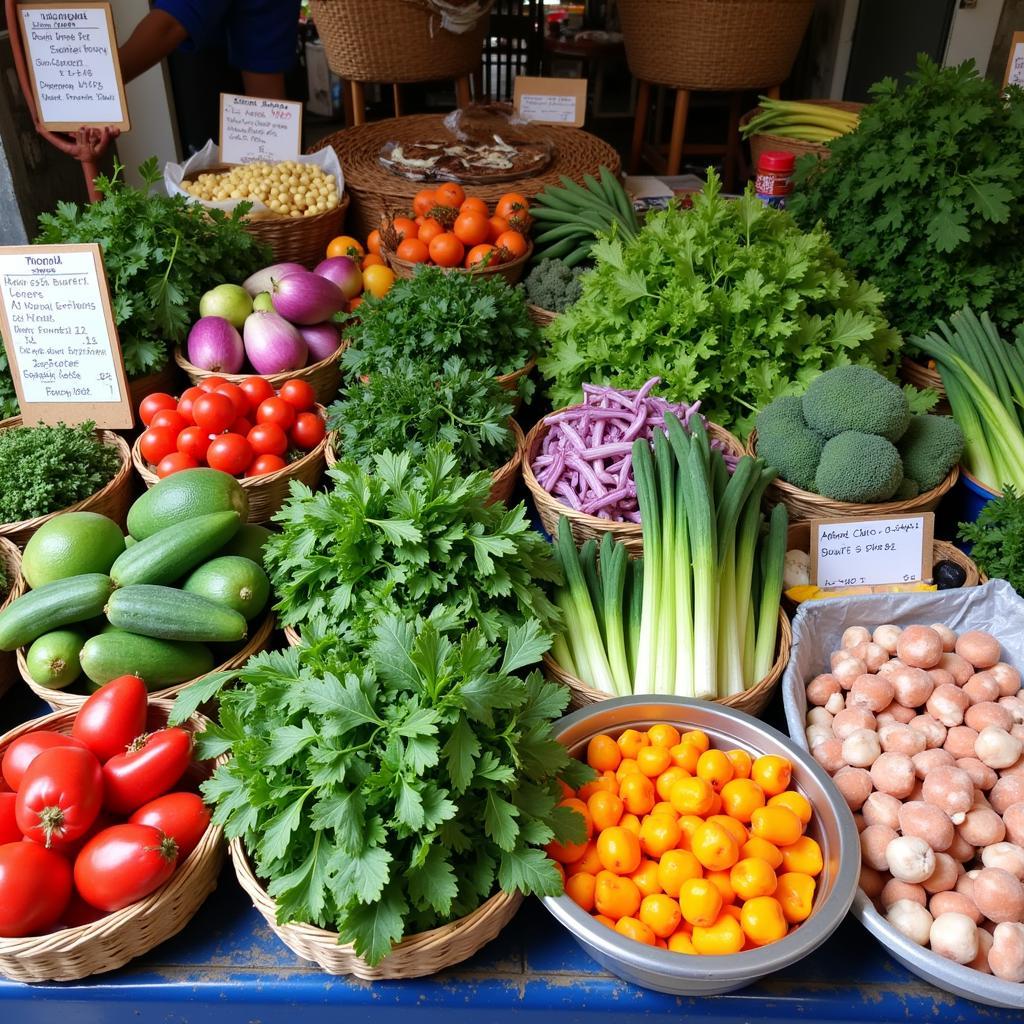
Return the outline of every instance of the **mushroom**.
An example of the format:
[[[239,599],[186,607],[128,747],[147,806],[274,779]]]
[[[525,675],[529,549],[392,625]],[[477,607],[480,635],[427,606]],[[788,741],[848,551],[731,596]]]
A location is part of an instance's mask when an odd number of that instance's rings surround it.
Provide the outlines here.
[[[941,667],[937,667],[926,671],[928,675],[931,679],[934,686],[945,685],[956,685],[956,681],[953,675],[947,670]]]
[[[808,703],[823,707],[832,695],[840,692],[842,688],[835,676],[830,673],[825,673],[817,676],[808,683],[806,691]]]
[[[977,669],[989,669],[999,663],[1000,655],[1000,645],[997,639],[985,631],[972,630],[960,635],[956,643],[955,652]]]
[[[895,697],[903,706],[915,708],[923,706],[931,695],[936,685],[935,681],[929,673],[921,669],[905,666],[888,674],[888,678],[892,681]]]
[[[823,706],[814,706],[809,709],[807,715],[807,725],[821,725],[827,727],[831,735],[831,726],[833,715]]]
[[[832,726],[835,736],[841,740],[845,740],[850,734],[857,730],[874,730],[876,726],[875,716],[869,711],[863,708],[858,707],[843,710],[834,715]]]
[[[943,810],[950,817],[954,824],[959,824],[972,805],[974,796],[974,786],[968,774],[961,769],[948,766],[939,766],[925,776],[922,784],[925,801]]]
[[[879,727],[884,724],[907,724],[915,718],[917,714],[916,709],[907,707],[894,700],[880,713],[876,717]]]
[[[876,673],[890,658],[889,652],[879,645],[872,642],[868,642],[851,649],[851,653],[862,660],[865,664],[869,673]]]
[[[1018,923],[1000,922],[993,931],[993,942],[989,953],[988,962],[993,974],[1001,979],[1014,982],[1024,982],[1024,925]]]
[[[927,748],[940,748],[944,742],[947,730],[945,726],[940,723],[930,714],[923,714],[917,716],[908,724],[924,734],[926,738]]]
[[[932,874],[935,868],[935,854],[931,847],[924,839],[914,836],[900,836],[891,840],[886,849],[886,862],[893,877],[906,882],[921,883]]]
[[[867,825],[860,833],[860,843],[863,863],[882,872],[887,869],[886,849],[891,841],[897,837],[896,831],[885,825]]]
[[[899,638],[902,632],[901,627],[891,624],[877,626],[872,635],[872,642],[883,648],[890,656],[895,654]]]
[[[878,712],[884,709],[893,701],[894,693],[893,683],[887,677],[869,674],[864,674],[856,678],[851,686],[848,700],[853,707],[863,707],[872,712]]]
[[[928,749],[912,756],[916,775],[919,780],[923,780],[929,772],[940,766],[946,765],[951,766],[955,764],[955,760],[951,754],[940,747]],[[910,727],[916,731],[915,726]]]
[[[993,670],[987,670],[972,676],[962,688],[964,692],[968,697],[972,705],[976,703],[994,701],[1000,696],[999,686],[993,674]]]
[[[979,944],[978,953],[973,961],[967,965],[969,968],[980,971],[984,973],[991,974],[991,969],[988,958],[992,947],[994,943],[994,938],[992,934],[983,928],[978,928],[977,933]]]
[[[1021,741],[1004,730],[993,726],[989,726],[980,731],[975,744],[974,754],[984,763],[994,769],[1008,768],[1020,758],[1024,745]]]
[[[974,756],[974,747],[978,732],[967,726],[960,725],[949,728],[943,746],[955,759]]]
[[[912,793],[916,780],[914,765],[909,755],[895,752],[880,753],[871,766],[870,771],[873,784],[878,791],[891,795],[899,799],[904,799]]]
[[[998,696],[997,703],[1001,706],[1006,708],[1010,713],[1014,724],[1024,724],[1024,701],[1019,694],[1009,696]]]
[[[857,729],[852,732],[843,740],[842,749],[843,758],[848,765],[859,768],[869,768],[881,754],[881,750],[878,735],[875,731],[868,729]]]
[[[976,925],[972,919],[966,915],[953,912],[943,914],[934,920],[930,930],[930,945],[932,950],[941,956],[960,964],[968,964],[974,960],[978,952],[979,944]]]
[[[1003,841],[992,844],[982,851],[981,858],[984,866],[1001,868],[1024,882],[1024,848],[1017,844]]]
[[[858,811],[872,791],[873,787],[870,775],[865,769],[858,767],[844,766],[834,775],[833,779],[851,810]]]
[[[826,702],[824,706],[827,711],[833,716],[845,708],[845,702],[842,690],[831,695]]]
[[[882,908],[887,909],[900,900],[909,900],[921,906],[927,906],[927,894],[922,885],[908,883],[891,877],[885,884],[879,897]]]
[[[955,887],[959,874],[959,863],[947,854],[943,853],[935,853],[935,868],[931,875],[921,883],[928,894],[933,894],[944,891],[952,891]]]
[[[968,843],[960,835],[954,835],[954,838],[945,852],[949,853],[953,858],[962,864],[966,864],[970,862],[974,859],[976,852],[975,847]]]
[[[878,671],[878,674],[884,675],[888,675],[902,668],[906,667],[897,657],[890,657],[890,659],[881,666]]]
[[[936,852],[947,851],[953,841],[955,834],[953,823],[943,810],[924,801],[910,801],[903,804],[898,811],[898,823],[900,831],[906,836],[918,837],[929,845]]]
[[[975,673],[974,667],[960,655],[953,653],[943,653],[936,668],[950,673],[955,684],[962,687]]]
[[[969,699],[960,688],[953,684],[943,684],[935,688],[925,705],[927,712],[943,725],[948,728],[962,724],[965,712],[970,703]]]
[[[833,738],[833,734],[831,729],[828,725],[812,724],[804,731],[806,736],[809,749],[814,750],[816,746]]]
[[[1018,670],[1006,663],[1000,662],[990,668],[991,673],[999,687],[1000,696],[1014,696],[1021,688],[1021,675]]]
[[[998,777],[996,772],[974,757],[957,758],[956,766],[967,772],[976,788],[983,791],[988,791],[996,784]]]
[[[977,702],[968,707],[964,716],[965,725],[980,733],[984,728],[993,727],[1009,732],[1015,722],[1009,708],[994,702]]]
[[[927,909],[916,902],[904,899],[898,901],[890,906],[886,914],[886,920],[903,934],[917,944],[924,946],[928,943],[933,920],[932,916]]]
[[[925,750],[926,744],[926,739],[924,735],[907,724],[895,722],[880,727],[878,731],[880,743],[883,752],[889,752],[903,754],[910,757]]]
[[[1024,802],[1024,775],[1007,775],[1003,774],[995,783],[989,793],[989,800],[994,810],[1002,816],[1010,806],[1016,803]]]
[[[862,864],[860,869],[859,886],[870,899],[875,900],[879,898],[886,882],[886,877],[880,872],[866,865]]]
[[[841,648],[848,650],[860,644],[870,642],[872,635],[870,631],[862,626],[852,626],[845,629],[841,639]]]
[[[815,745],[811,745],[811,753],[814,758],[828,773],[833,775],[843,768],[845,764],[842,754],[842,742],[837,738],[833,737]]]
[[[1009,921],[1020,922],[1024,919],[1024,883],[1014,875],[1004,869],[996,867],[985,867],[975,874],[972,897],[982,914],[990,920],[997,923]]]
[[[831,673],[844,690],[848,690],[856,678],[865,673],[866,669],[864,662],[850,655],[848,655],[833,664]]]
[[[930,626],[941,638],[943,646],[943,652],[948,653],[954,651],[957,638],[956,633],[945,624],[935,623]]]
[[[938,665],[943,651],[942,638],[935,630],[927,626],[913,625],[905,629],[900,635],[897,645],[897,656],[907,665],[928,670]]]
[[[967,842],[977,847],[985,847],[1002,842],[1005,836],[1005,827],[1001,818],[993,809],[982,807],[969,810],[964,820],[957,828],[958,834]]]
[[[886,793],[873,791],[862,806],[862,814],[868,825],[883,825],[895,831],[899,829],[899,815],[902,805],[900,800]]]
[[[963,893],[955,891],[940,891],[931,896],[928,906],[933,917],[937,917],[943,913],[952,912],[964,914],[969,917],[977,924],[981,924],[984,919],[970,897]]]

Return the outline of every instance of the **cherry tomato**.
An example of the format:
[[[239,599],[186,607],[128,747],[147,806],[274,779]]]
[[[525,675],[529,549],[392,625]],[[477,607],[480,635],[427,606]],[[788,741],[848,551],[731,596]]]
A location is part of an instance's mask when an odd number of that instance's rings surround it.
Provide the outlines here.
[[[165,393],[153,393],[144,398],[139,406],[139,416],[145,427],[150,425],[153,415],[160,410],[172,410],[176,408],[177,402],[172,396]]]
[[[384,266],[384,262],[381,256],[370,253],[362,261],[360,267],[364,271],[368,268],[374,266]]]
[[[144,804],[167,792],[178,782],[188,765],[192,747],[192,736],[183,729],[171,727],[138,737],[127,752],[114,756],[103,765],[105,807],[117,814],[129,814]]]
[[[438,235],[444,233],[445,229],[441,222],[434,218],[428,217],[419,227],[417,236],[419,240],[425,243],[429,246],[430,241]]]
[[[422,189],[413,197],[413,209],[416,214],[424,216],[428,216],[437,204],[435,192],[431,189]]]
[[[379,299],[384,297],[395,283],[396,276],[392,270],[388,267],[382,265],[369,268],[363,275],[364,291]]]
[[[318,445],[324,438],[326,431],[324,420],[317,412],[303,412],[297,417],[296,422],[288,434],[295,446],[304,450],[310,450]]]
[[[380,241],[380,234],[379,230],[375,229],[368,234],[366,247],[369,253],[374,254],[379,254],[381,242]]]
[[[209,393],[215,392],[219,387],[227,382],[223,377],[217,376],[211,376],[201,380],[198,386],[202,391]]]
[[[274,423],[285,431],[289,430],[295,422],[296,414],[295,407],[280,397],[274,397],[261,402],[256,414],[256,423]]]
[[[229,382],[219,385],[215,390],[215,393],[224,395],[230,399],[235,410],[236,417],[246,416],[249,411],[248,398],[239,385]]]
[[[279,397],[295,408],[299,412],[313,409],[316,403],[316,394],[312,386],[306,381],[299,379],[293,379],[285,382],[279,392]]]
[[[103,771],[96,756],[89,750],[75,747],[59,746],[41,752],[30,764],[23,777],[16,797],[16,820],[24,835],[47,848],[69,843],[84,835],[95,819],[102,805],[104,793]]]
[[[142,679],[133,675],[123,675],[108,682],[89,697],[78,711],[72,729],[72,737],[82,742],[103,763],[117,754],[123,753],[145,730],[147,706],[147,689]]]
[[[434,237],[429,244],[429,254],[434,263],[439,266],[448,268],[459,266],[462,262],[465,251],[464,245],[454,233],[446,232]]]
[[[489,219],[490,230],[489,237],[489,241],[493,243],[500,235],[509,230],[509,223],[507,219],[501,216],[495,215]]]
[[[525,237],[519,231],[513,230],[508,230],[497,237],[495,244],[500,248],[507,250],[514,259],[525,255],[528,249],[528,243]]]
[[[38,730],[21,735],[9,745],[3,756],[1,770],[5,781],[12,791],[17,792],[26,771],[34,759],[45,750],[57,747],[74,747],[85,749],[84,744],[70,735],[42,730]]]
[[[284,455],[288,447],[288,438],[284,431],[275,423],[261,423],[251,428],[246,437],[254,452],[258,455],[270,454],[280,456]]]
[[[169,427],[151,427],[146,429],[140,437],[139,444],[141,454],[149,464],[156,465],[166,456],[176,452],[177,432]]]
[[[138,901],[158,889],[172,874],[178,859],[176,844],[173,839],[149,825],[128,823],[113,826],[100,833],[87,843],[74,863],[74,886],[86,902],[101,910],[113,912]]]
[[[0,793],[0,845],[12,842],[20,842],[24,837],[18,825],[15,812],[16,794],[12,793]]]
[[[528,212],[529,208],[528,200],[520,194],[514,193],[507,193],[500,198],[495,208],[495,214],[507,220],[518,214],[520,216]]]
[[[202,395],[195,400],[192,409],[192,414],[195,424],[211,433],[218,434],[228,429],[237,416],[232,401],[225,395],[215,392],[211,392]]]
[[[85,902],[77,892],[72,891],[71,897],[59,920],[62,925],[71,928],[94,923],[106,916],[106,912],[98,909]]]
[[[405,238],[398,246],[396,250],[396,256],[401,260],[413,263],[426,263],[429,258],[428,244],[417,238]]]
[[[200,462],[186,454],[176,451],[160,460],[156,467],[156,475],[160,480],[177,472],[187,469],[198,468]]]
[[[459,208],[466,198],[465,192],[461,186],[454,182],[444,182],[435,189],[435,202],[439,205],[455,209]]]
[[[46,932],[58,921],[69,901],[72,890],[72,868],[68,861],[55,852],[33,843],[18,842],[0,846],[0,937],[22,937]]]
[[[245,473],[246,477],[253,477],[277,471],[286,467],[288,465],[281,456],[273,454],[264,454],[258,456],[247,469]]]
[[[248,419],[244,417],[237,417],[232,423],[229,428],[229,432],[237,434],[245,437],[253,427],[253,423]]]
[[[204,393],[199,387],[190,387],[183,392],[178,402],[177,410],[182,417],[189,423],[195,423],[192,411],[193,405],[196,398],[200,397]]]
[[[211,819],[211,811],[197,794],[189,792],[172,792],[149,802],[134,812],[129,819],[131,823],[147,825],[155,828],[174,839],[178,848],[178,863],[183,862],[199,843]]]
[[[490,225],[487,215],[478,211],[470,210],[459,214],[454,223],[453,231],[457,238],[465,245],[470,247],[486,242],[489,236]]]
[[[244,379],[238,387],[246,394],[248,402],[247,416],[254,414],[262,401],[274,397],[274,390],[271,384],[263,377],[252,376]]]
[[[494,266],[498,261],[498,249],[493,245],[489,243],[484,243],[473,247],[469,252],[466,258],[465,265],[468,269],[480,265],[485,266]]]
[[[198,464],[204,462],[211,439],[209,432],[198,426],[188,426],[178,435],[177,442],[178,452],[194,460]]]
[[[188,425],[188,422],[178,413],[176,409],[163,409],[157,411],[153,416],[150,425],[150,429],[165,428],[173,430],[176,435]]]
[[[253,458],[253,449],[244,435],[233,433],[227,433],[218,436],[212,440],[206,454],[206,459],[208,466],[236,476],[245,472]]]
[[[396,217],[392,223],[392,226],[400,241],[407,239],[413,239],[417,237],[419,226],[412,219],[404,217]]]
[[[486,219],[489,215],[489,209],[486,201],[479,197],[467,197],[459,207],[460,213],[473,212],[477,212],[483,214]]]

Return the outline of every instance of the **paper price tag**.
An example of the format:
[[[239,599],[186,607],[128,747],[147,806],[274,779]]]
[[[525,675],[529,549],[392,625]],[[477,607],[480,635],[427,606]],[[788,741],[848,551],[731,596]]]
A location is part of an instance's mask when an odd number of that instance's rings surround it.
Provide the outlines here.
[[[1006,70],[1004,77],[1004,87],[1013,84],[1024,87],[1024,31],[1018,31],[1013,34]]]
[[[262,161],[277,162],[297,159],[301,151],[302,103],[221,93],[220,158],[223,163],[240,164]]]
[[[24,422],[62,423],[75,424],[91,420],[101,427],[128,428],[134,424],[118,337],[112,316],[100,248],[96,244],[0,247],[0,325]]]
[[[821,588],[908,583],[931,578],[934,513],[929,512],[910,516],[815,520],[811,523],[811,579]]]
[[[82,127],[112,126],[126,132],[130,125],[119,62],[110,3],[83,2],[60,5],[40,3],[19,4],[18,9],[36,105],[42,125],[51,130],[74,131]]]
[[[514,87],[513,108],[520,117],[533,123],[568,125],[581,127],[585,121],[587,85],[586,79],[540,78],[516,76]]]

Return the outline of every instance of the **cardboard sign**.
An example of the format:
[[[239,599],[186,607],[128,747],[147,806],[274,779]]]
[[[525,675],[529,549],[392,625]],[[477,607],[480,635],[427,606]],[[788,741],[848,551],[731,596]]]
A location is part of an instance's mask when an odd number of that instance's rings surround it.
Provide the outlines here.
[[[1004,80],[1004,87],[1008,85],[1013,84],[1024,87],[1024,31],[1018,31],[1013,34]]]
[[[0,246],[0,326],[24,423],[73,424],[93,420],[99,427],[130,428],[134,421],[117,332],[114,325],[100,247],[96,244]]]
[[[110,5],[104,2],[82,2],[63,5],[40,3],[18,4],[23,40],[39,118],[47,130],[74,131],[82,127],[115,127],[127,132],[130,126]]]
[[[241,164],[260,161],[275,162],[294,160],[301,154],[302,103],[221,93],[220,147],[220,161],[229,164]]]
[[[934,527],[934,513],[927,512],[913,515],[892,517],[881,516],[852,519],[818,519],[811,522],[810,573],[811,581],[824,588],[916,582],[931,579]]]
[[[586,114],[587,79],[546,78],[517,76],[514,85],[513,109],[522,119],[541,124],[583,126]]]

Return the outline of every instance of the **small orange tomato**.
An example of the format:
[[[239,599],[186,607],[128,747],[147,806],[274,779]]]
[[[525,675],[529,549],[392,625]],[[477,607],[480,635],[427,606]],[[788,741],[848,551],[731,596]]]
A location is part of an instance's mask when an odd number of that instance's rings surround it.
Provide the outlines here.
[[[614,793],[601,790],[592,794],[587,801],[587,807],[594,826],[599,831],[618,825],[625,809],[622,799]]]
[[[734,903],[736,897],[736,893],[732,886],[730,875],[731,869],[720,871],[709,871],[705,872],[704,877],[716,887],[722,897],[723,903],[726,907]]]
[[[563,844],[553,840],[544,848],[551,859],[561,864],[569,864],[580,859],[586,852],[587,843],[576,843],[568,842]]]
[[[777,805],[759,808],[753,811],[751,818],[751,833],[770,842],[777,847],[783,848],[790,845],[802,836],[803,826],[799,818],[788,808]]]
[[[681,837],[681,829],[675,818],[667,815],[660,815],[650,814],[642,821],[639,839],[642,850],[649,856],[653,858],[658,858],[669,851],[675,849]]]
[[[509,229],[509,222],[504,218],[496,215],[489,218],[489,241],[494,242],[503,233]]]
[[[725,755],[729,760],[733,767],[733,777],[746,779],[750,777],[753,760],[750,754],[742,749],[735,748],[725,751]]]
[[[368,235],[366,248],[370,253],[379,254],[380,246],[380,234],[379,230],[375,229]]]
[[[642,858],[640,840],[631,830],[620,826],[604,829],[597,837],[597,850],[601,863],[605,869],[619,875],[629,875],[639,867]]]
[[[706,821],[718,824],[733,836],[738,846],[742,846],[748,840],[748,833],[744,825],[735,819],[727,815],[719,814],[707,816]]]
[[[658,776],[671,765],[671,755],[665,747],[652,746],[643,747],[637,752],[636,760],[641,773],[652,779]]]
[[[589,741],[587,749],[587,764],[598,771],[616,771],[622,759],[622,754],[619,746],[613,738],[605,734],[599,734]]]
[[[638,815],[649,814],[655,802],[655,789],[651,780],[639,772],[631,772],[620,781],[619,794],[628,812]]]
[[[701,878],[703,874],[703,868],[690,851],[675,850],[664,853],[658,863],[657,870],[658,883],[661,889],[670,896],[678,897],[683,883],[690,879]]]
[[[720,792],[726,783],[732,780],[734,773],[731,762],[722,750],[712,749],[702,753],[697,761],[696,775],[709,783],[716,793]]]
[[[423,189],[415,194],[413,201],[413,209],[415,214],[428,217],[431,211],[437,203],[434,189]]]
[[[598,911],[615,921],[622,917],[635,915],[639,909],[642,897],[636,885],[630,878],[621,876],[606,870],[601,872],[596,876],[595,895],[595,905]]]
[[[395,274],[388,266],[374,265],[364,269],[363,275],[364,293],[368,292],[376,298],[383,298],[395,283]],[[372,256],[367,258],[378,259]]]
[[[635,759],[623,757],[615,771],[615,775],[620,784],[626,775],[632,772],[640,772]]]
[[[594,875],[581,873],[569,877],[566,881],[565,886],[566,894],[584,910],[588,912],[593,911],[595,904],[596,879]]]
[[[370,267],[375,266],[385,266],[383,259],[379,254],[373,253],[369,253],[361,260],[361,269],[365,270]]]
[[[692,775],[695,771],[701,752],[693,743],[679,743],[670,748],[673,764],[684,769]]]
[[[641,863],[637,870],[629,876],[635,883],[643,896],[659,893],[663,891],[658,878],[659,864],[655,860],[645,859]]]
[[[594,914],[592,919],[614,930],[615,922],[603,914]]]
[[[652,745],[657,746],[662,746],[670,749],[680,742],[680,733],[672,724],[660,723],[651,727],[646,731]]]
[[[364,247],[358,240],[350,236],[341,235],[334,238],[329,242],[326,251],[326,257],[331,258],[339,256],[347,256],[359,258],[365,255]]]
[[[682,831],[682,837],[680,841],[679,848],[689,850],[693,835],[699,827],[704,824],[704,820],[701,816],[693,814],[681,815],[678,820]]]
[[[641,822],[637,815],[632,813],[626,812],[619,821],[619,826],[626,829],[634,834],[638,839],[640,834]]]
[[[624,758],[630,758],[635,760],[639,751],[642,747],[650,745],[650,739],[646,734],[642,733],[635,729],[629,728],[621,733],[617,739],[617,743]]]
[[[615,930],[626,937],[653,947],[656,943],[656,936],[647,924],[631,916],[621,918],[616,922]]]
[[[759,785],[750,779],[733,779],[722,788],[721,795],[725,813],[743,823],[749,823],[755,809],[765,806],[765,796]]]
[[[565,870],[563,865],[557,862],[553,862],[556,870],[559,875],[564,888],[565,883],[567,878]]]
[[[744,933],[739,922],[730,914],[723,913],[708,927],[694,926],[692,937],[692,944],[697,953],[703,955],[727,955],[741,951],[744,941]]]
[[[710,785],[704,780],[697,778],[692,777],[681,779],[674,784],[670,791],[670,801],[677,810],[683,815],[695,814],[700,815],[707,814],[713,805],[715,795]]]
[[[741,857],[745,858],[752,857],[760,858],[769,864],[776,871],[783,863],[783,854],[775,845],[758,836],[752,836],[741,846]]]
[[[792,768],[790,762],[785,758],[775,755],[762,755],[754,761],[751,770],[751,778],[760,785],[765,794],[769,797],[780,793],[787,789],[790,783]]]
[[[427,219],[422,215],[418,215],[413,218],[414,222],[417,226],[418,229],[423,223]]]
[[[730,870],[730,883],[735,893],[743,900],[764,896],[772,896],[777,888],[777,878],[775,872],[766,861],[751,857],[737,861]]]
[[[707,751],[710,746],[710,740],[706,733],[700,730],[691,730],[681,735],[681,742],[689,742],[696,746],[701,753]]]
[[[363,301],[363,296],[357,296],[347,301],[346,308],[346,312],[355,312],[359,307]]]
[[[448,268],[460,266],[465,253],[463,244],[452,232],[444,232],[433,237],[429,244],[429,254],[434,263],[439,266]]]
[[[671,897],[663,894],[654,894],[643,897],[639,912],[639,919],[649,927],[657,937],[668,938],[677,930],[682,920],[682,916],[679,903]]]
[[[498,247],[508,251],[512,258],[518,258],[526,255],[528,248],[528,242],[522,233],[516,230],[511,229],[497,236],[495,243]]]
[[[452,182],[444,182],[436,188],[434,195],[436,204],[454,209],[458,209],[465,200],[466,196],[462,187],[456,183]]]
[[[577,794],[579,798],[585,801],[589,801],[590,796],[599,791],[618,794],[618,783],[613,772],[609,771],[605,771],[596,778],[581,786]]]
[[[566,875],[570,877],[579,873],[586,873],[595,875],[604,868],[597,853],[596,842],[591,841],[586,844],[584,852],[580,858],[565,865]]]
[[[691,850],[704,867],[711,870],[724,870],[732,867],[739,858],[739,847],[733,836],[720,825],[715,823],[704,823],[694,834],[691,840]]]
[[[682,915],[690,925],[706,927],[711,925],[717,920],[723,905],[721,894],[715,885],[706,879],[693,878],[683,882],[678,897]]]
[[[668,949],[674,952],[689,955],[696,955],[697,951],[694,946],[690,934],[683,930],[679,930],[668,939]]]
[[[574,797],[570,797],[560,801],[559,806],[571,809],[577,813],[583,820],[586,830],[586,837],[588,841],[593,837],[594,831],[594,825],[592,820],[586,803],[578,798]]]
[[[470,247],[478,245],[487,241],[489,236],[489,224],[487,216],[477,211],[470,210],[459,214],[454,223],[453,232],[465,245]]]
[[[417,237],[429,246],[432,239],[445,232],[444,226],[437,220],[433,218],[426,218],[419,227]]]
[[[463,201],[459,208],[460,213],[471,212],[477,212],[482,214],[487,218],[489,215],[489,209],[485,200],[479,197],[470,196]]]
[[[816,882],[810,875],[797,872],[786,872],[778,876],[778,884],[774,896],[780,902],[786,921],[792,924],[801,923],[809,917],[812,909]]]
[[[811,805],[805,796],[795,791],[788,790],[770,797],[767,806],[783,806],[792,811],[799,819],[804,827],[810,822],[813,812]]]
[[[495,208],[495,214],[500,217],[507,219],[516,214],[528,212],[529,208],[528,200],[521,194],[510,192],[501,196]]]
[[[801,873],[816,877],[823,871],[823,855],[820,847],[815,840],[807,836],[801,836],[793,843],[782,849],[783,865],[785,871]]]
[[[427,244],[415,237],[404,238],[397,247],[396,254],[398,258],[413,263],[424,263],[428,261],[429,257],[429,250]]]
[[[678,812],[668,801],[659,801],[652,807],[650,815],[661,814],[666,814],[677,820],[680,816]]]
[[[468,270],[474,267],[490,267],[499,262],[499,250],[489,243],[484,243],[473,246],[466,255],[465,266]]]
[[[400,241],[406,239],[412,239],[418,237],[419,226],[412,219],[403,217],[396,217],[392,223],[392,227],[398,236]]]
[[[755,945],[762,946],[777,941],[787,935],[788,927],[780,902],[771,896],[760,896],[746,901],[743,905],[741,913],[741,921],[743,932]]]

